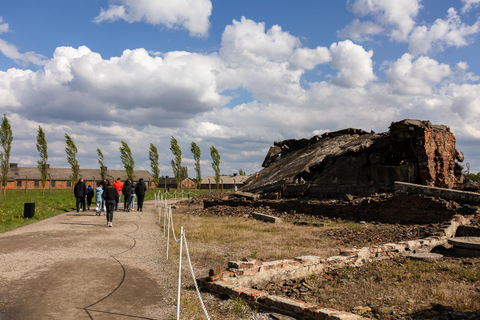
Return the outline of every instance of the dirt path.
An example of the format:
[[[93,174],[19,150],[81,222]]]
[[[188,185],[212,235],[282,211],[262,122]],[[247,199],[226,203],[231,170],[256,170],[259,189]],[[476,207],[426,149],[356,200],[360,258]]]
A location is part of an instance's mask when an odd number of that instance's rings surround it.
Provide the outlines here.
[[[97,320],[110,319],[174,319],[176,302],[176,271],[166,265],[164,256],[166,241],[157,224],[158,215],[154,211],[154,201],[145,202],[144,213],[134,211],[127,213],[122,210],[114,212],[113,228],[106,227],[106,216],[96,216],[93,210],[79,213],[71,212],[59,215],[0,235],[0,320],[27,319]]]

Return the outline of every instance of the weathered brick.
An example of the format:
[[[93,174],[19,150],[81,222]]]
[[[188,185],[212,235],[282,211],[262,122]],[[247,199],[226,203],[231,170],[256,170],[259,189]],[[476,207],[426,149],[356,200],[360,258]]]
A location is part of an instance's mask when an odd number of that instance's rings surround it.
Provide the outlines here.
[[[217,268],[211,269],[209,271],[209,276],[214,276],[222,273],[223,269],[224,268],[218,267]]]

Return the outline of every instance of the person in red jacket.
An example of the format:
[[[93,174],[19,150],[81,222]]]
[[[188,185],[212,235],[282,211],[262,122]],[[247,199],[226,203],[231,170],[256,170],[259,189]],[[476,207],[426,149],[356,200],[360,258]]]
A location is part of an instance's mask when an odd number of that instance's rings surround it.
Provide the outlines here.
[[[116,210],[118,210],[121,197],[122,193],[123,184],[120,179],[121,178],[117,178],[117,179],[113,184],[113,185],[117,190],[119,195],[118,200],[118,202],[116,204]]]

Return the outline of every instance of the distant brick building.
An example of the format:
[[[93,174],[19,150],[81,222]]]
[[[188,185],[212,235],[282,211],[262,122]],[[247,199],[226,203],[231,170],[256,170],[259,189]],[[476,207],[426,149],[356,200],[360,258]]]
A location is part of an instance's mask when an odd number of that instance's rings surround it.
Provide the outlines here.
[[[10,168],[8,178],[7,189],[42,189],[41,175],[37,167],[20,167],[15,163],[10,163]],[[71,168],[52,168],[48,167],[48,179],[45,188],[48,189],[66,189],[73,188],[70,179],[72,172]],[[80,169],[79,176],[83,178],[86,184],[94,187],[101,179],[100,169]],[[142,178],[143,178],[148,188],[155,188],[151,174],[145,170],[134,170],[134,178],[135,182]],[[127,178],[126,170],[107,170],[107,177],[115,180],[119,177],[124,182]]]
[[[233,189],[238,188],[244,185],[244,182],[251,176],[243,175],[242,176],[235,174],[231,175],[221,175],[220,178],[219,189]],[[202,179],[201,189],[216,189],[215,176],[209,176]]]
[[[165,176],[167,177],[162,177],[159,179],[158,188],[166,188],[177,189],[177,183],[174,177]],[[186,178],[181,181],[181,188],[184,189],[195,189],[198,187],[197,186],[196,182],[189,178]]]

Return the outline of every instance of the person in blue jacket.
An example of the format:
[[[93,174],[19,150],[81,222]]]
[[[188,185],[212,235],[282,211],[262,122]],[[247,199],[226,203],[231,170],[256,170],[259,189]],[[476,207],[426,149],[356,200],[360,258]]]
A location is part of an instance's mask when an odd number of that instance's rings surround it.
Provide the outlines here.
[[[92,204],[92,199],[94,196],[94,190],[91,185],[88,185],[87,190],[87,210],[90,210],[91,202]]]
[[[96,215],[101,216],[104,206],[103,197],[102,199],[103,189],[103,183],[99,183],[97,187],[96,188]]]

